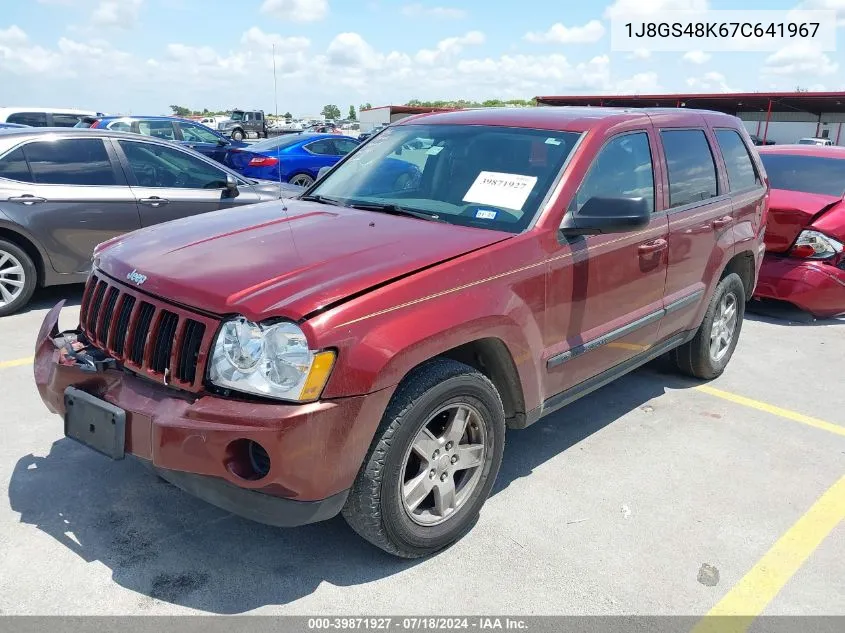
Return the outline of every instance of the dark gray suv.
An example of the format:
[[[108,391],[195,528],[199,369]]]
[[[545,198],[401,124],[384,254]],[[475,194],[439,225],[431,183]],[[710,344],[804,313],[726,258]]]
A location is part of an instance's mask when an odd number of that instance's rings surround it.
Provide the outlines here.
[[[303,188],[285,184],[249,179],[189,149],[145,136],[118,132],[74,129],[21,129],[0,130],[0,317],[13,313],[27,304],[36,287],[83,282],[89,272],[93,248],[105,240],[139,228],[210,211],[297,195]]]

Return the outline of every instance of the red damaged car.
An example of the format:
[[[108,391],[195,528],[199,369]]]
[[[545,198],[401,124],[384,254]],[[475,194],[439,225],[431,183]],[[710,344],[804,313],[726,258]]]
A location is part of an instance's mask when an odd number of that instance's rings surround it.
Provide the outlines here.
[[[185,491],[239,515],[277,526],[301,525],[342,514],[355,531],[379,547],[398,556],[418,557],[444,548],[470,530],[493,485],[505,450],[505,427],[522,428],[662,354],[670,354],[680,371],[706,380],[722,373],[734,352],[764,251],[762,236],[768,197],[767,176],[739,119],[724,114],[683,110],[624,110],[593,108],[530,108],[459,111],[402,120],[358,147],[294,201],[280,201],[180,220],[115,239],[97,248],[81,306],[79,327],[61,334],[57,326],[60,304],[46,316],[36,343],[35,382],[48,409],[63,416],[65,435],[116,459],[133,454]],[[415,181],[384,178],[393,161],[406,161],[422,172]]]
[[[771,192],[770,207],[765,236],[766,253],[754,297],[786,301],[822,319],[845,313],[845,203],[845,148],[804,145],[777,145],[758,148],[770,180]]]

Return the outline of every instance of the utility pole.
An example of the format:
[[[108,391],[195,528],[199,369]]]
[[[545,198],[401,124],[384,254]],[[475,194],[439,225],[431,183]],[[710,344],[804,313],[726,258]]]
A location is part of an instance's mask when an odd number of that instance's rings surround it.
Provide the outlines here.
[[[275,50],[275,42],[272,46],[273,66],[274,92],[275,108],[275,116],[278,117],[278,103],[277,84],[276,73]]]

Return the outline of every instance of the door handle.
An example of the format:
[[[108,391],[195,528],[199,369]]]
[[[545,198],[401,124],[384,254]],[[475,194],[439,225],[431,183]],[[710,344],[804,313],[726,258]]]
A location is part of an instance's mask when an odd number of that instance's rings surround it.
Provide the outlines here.
[[[658,238],[658,239],[641,244],[638,248],[639,255],[647,255],[659,252],[665,250],[668,246],[668,241],[662,238]]]
[[[154,207],[158,207],[169,203],[169,200],[155,196],[147,198],[143,198],[139,200],[140,203]]]
[[[712,226],[716,229],[721,229],[726,227],[733,223],[734,220],[732,216],[724,216],[713,221]]]
[[[36,196],[29,194],[19,196],[9,197],[7,201],[21,203],[28,205],[46,202],[45,198]]]

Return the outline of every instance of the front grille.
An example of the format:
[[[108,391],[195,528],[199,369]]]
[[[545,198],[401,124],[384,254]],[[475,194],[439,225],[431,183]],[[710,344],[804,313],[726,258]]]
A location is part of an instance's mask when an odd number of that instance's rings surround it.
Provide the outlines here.
[[[89,340],[132,371],[164,383],[191,391],[201,390],[208,350],[217,324],[215,320],[154,299],[95,272],[89,277],[82,300],[80,319],[81,328]]]

